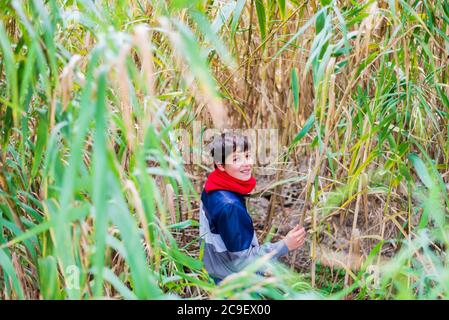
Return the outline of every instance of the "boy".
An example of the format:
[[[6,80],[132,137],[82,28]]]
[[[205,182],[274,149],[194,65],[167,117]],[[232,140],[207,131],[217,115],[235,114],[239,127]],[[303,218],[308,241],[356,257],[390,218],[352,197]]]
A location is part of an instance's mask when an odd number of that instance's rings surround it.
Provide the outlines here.
[[[209,274],[217,284],[228,275],[239,271],[256,258],[275,251],[273,258],[277,258],[300,247],[304,244],[306,234],[304,228],[297,226],[288,233],[286,237],[275,243],[270,243],[260,246],[255,233],[252,220],[247,210],[244,197],[254,189],[256,181],[251,172],[252,166],[252,161],[249,155],[249,145],[247,137],[232,133],[224,133],[215,137],[212,145],[211,154],[214,159],[215,170],[208,176],[204,189],[201,195],[200,212],[200,234],[205,242],[203,261]]]

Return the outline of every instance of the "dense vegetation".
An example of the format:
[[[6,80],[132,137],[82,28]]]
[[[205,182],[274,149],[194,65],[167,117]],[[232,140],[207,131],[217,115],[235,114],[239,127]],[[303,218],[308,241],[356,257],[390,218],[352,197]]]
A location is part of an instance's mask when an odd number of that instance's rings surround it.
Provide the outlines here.
[[[448,168],[449,150],[449,67],[449,2],[445,0],[330,1],[264,0],[210,1],[0,0],[0,298],[7,299],[172,298],[177,296],[204,298],[258,298],[260,294],[273,299],[311,297],[391,299],[400,298],[449,298]],[[271,194],[266,221],[269,239],[279,227],[273,217],[282,209],[282,191],[299,184],[301,205],[296,213],[299,221],[310,226],[306,268],[299,273],[283,265],[273,265],[272,275],[264,278],[254,274],[257,264],[215,287],[203,269],[196,235],[198,197],[208,166],[184,163],[173,133],[177,129],[191,130],[194,120],[209,128],[278,128],[282,150],[265,192]],[[334,254],[324,255],[321,244],[326,244]],[[266,264],[266,257],[256,263]]]

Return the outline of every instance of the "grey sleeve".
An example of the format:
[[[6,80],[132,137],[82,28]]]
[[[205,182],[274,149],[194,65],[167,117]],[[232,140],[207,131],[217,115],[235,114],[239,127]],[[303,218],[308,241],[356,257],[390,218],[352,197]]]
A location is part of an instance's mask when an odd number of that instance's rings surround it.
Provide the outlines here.
[[[236,272],[239,271],[252,262],[257,259],[269,253],[275,252],[271,260],[276,259],[288,253],[289,252],[288,248],[283,240],[273,243],[267,243],[261,246],[250,246],[248,249],[237,252],[228,252],[230,256],[233,268]]]

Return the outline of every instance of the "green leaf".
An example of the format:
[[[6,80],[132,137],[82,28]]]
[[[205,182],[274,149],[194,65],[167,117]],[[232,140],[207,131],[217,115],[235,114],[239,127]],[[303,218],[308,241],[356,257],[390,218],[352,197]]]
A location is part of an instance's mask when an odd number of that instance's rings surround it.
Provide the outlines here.
[[[301,130],[295,137],[292,142],[290,146],[293,147],[307,134],[312,127],[315,122],[315,115],[312,113],[305,123],[303,128]]]
[[[169,225],[168,228],[171,229],[184,229],[190,227],[198,227],[199,225],[198,221],[189,219],[184,221]]]
[[[56,259],[52,256],[48,256],[43,258],[38,259],[38,272],[39,276],[40,292],[43,298],[47,300],[50,299],[62,299],[62,295],[60,293],[60,287],[58,275],[58,268]]]
[[[315,21],[318,15],[320,15],[324,10],[324,8],[323,8],[311,17],[294,35],[283,47],[279,49],[277,53],[271,58],[270,62],[274,61],[279,55],[291,45],[293,44],[295,40],[307,30]]]
[[[34,155],[32,164],[31,179],[34,179],[38,171],[40,163],[41,163],[42,159],[43,151],[47,142],[48,136],[48,123],[44,117],[43,116],[40,120],[39,125],[37,131],[37,138]]]
[[[107,210],[110,216],[112,221],[118,228],[126,251],[125,259],[130,268],[131,278],[132,279],[134,292],[139,299],[155,299],[160,297],[162,293],[157,284],[154,278],[153,273],[148,267],[141,240],[141,233],[136,223],[128,209],[115,179],[109,185],[113,199],[108,202],[109,205]]]
[[[171,247],[169,252],[170,256],[177,262],[193,270],[200,270],[203,266],[203,265],[202,261],[200,261],[185,254],[181,252],[176,248]]]
[[[234,68],[236,64],[231,55],[222,41],[213,29],[209,22],[200,12],[196,11],[191,11],[191,16],[196,22],[199,29],[207,41],[209,41],[212,46],[216,49],[218,53],[225,63]]]
[[[320,4],[323,6],[326,6],[330,4],[333,0],[320,0]]]
[[[10,246],[27,240],[37,235],[57,226],[57,220],[47,220],[24,232],[19,234],[19,235],[8,242],[7,245]],[[86,203],[79,207],[73,208],[68,212],[67,222],[71,222],[76,221],[85,217],[88,213],[88,205]],[[7,247],[6,244],[1,244],[0,249]]]
[[[255,0],[257,16],[258,17],[259,29],[260,29],[262,42],[265,41],[266,35],[266,15],[265,8],[263,0]]]
[[[415,168],[417,174],[420,179],[424,184],[427,188],[432,188],[433,184],[432,178],[430,177],[429,172],[426,166],[416,153],[409,153],[408,158],[412,163]]]
[[[299,90],[298,77],[297,73],[296,68],[293,68],[291,71],[291,82],[293,98],[294,105],[294,109],[296,113],[298,112],[299,104]]]
[[[3,249],[0,249],[0,265],[4,274],[4,276],[8,278],[12,281],[12,285],[19,299],[24,299],[24,294],[20,283],[15,272],[14,273],[14,268],[11,259],[5,252]]]
[[[109,268],[104,268],[102,277],[108,282],[113,285],[113,286],[125,299],[130,300],[136,300],[138,299],[136,295],[124,284],[122,282]]]
[[[17,124],[19,115],[20,108],[19,101],[19,96],[18,81],[17,68],[15,59],[11,44],[9,40],[5,29],[1,20],[0,23],[0,47],[2,54],[2,59],[5,62],[2,62],[2,66],[5,66],[6,76],[7,81],[5,81],[7,86],[9,90],[10,100],[10,108],[12,106],[14,123]]]
[[[199,45],[199,42],[189,27],[177,20],[173,20],[173,22],[177,27],[180,36],[179,41],[174,44],[178,46],[179,51],[182,52],[188,63],[193,73],[204,88],[210,93],[215,96],[217,96],[216,83],[209,70],[205,52]]]
[[[284,0],[277,0],[281,16],[284,21],[286,17],[286,1]]]
[[[246,3],[246,0],[238,0],[235,8],[231,25],[231,38],[233,38],[237,29],[241,14],[243,10]]]
[[[108,177],[106,139],[105,132],[107,127],[106,100],[106,70],[101,70],[98,80],[97,98],[95,110],[95,123],[96,125],[94,139],[93,170],[93,177],[95,182],[93,186],[93,200],[95,211],[95,240],[96,250],[93,259],[93,263],[94,269],[98,276],[95,278],[94,293],[95,298],[103,296],[103,283],[102,272],[105,262],[105,255],[104,255],[106,239],[108,217],[107,213]]]

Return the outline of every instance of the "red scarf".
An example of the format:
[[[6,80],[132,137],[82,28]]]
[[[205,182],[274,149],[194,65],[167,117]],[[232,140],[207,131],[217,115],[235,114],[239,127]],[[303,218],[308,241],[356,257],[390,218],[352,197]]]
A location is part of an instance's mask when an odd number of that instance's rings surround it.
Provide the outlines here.
[[[226,190],[242,194],[247,194],[251,192],[254,188],[256,184],[256,180],[252,175],[249,180],[245,181],[233,177],[224,171],[220,171],[219,169],[215,169],[208,177],[205,184],[205,189],[207,193],[214,190]]]

